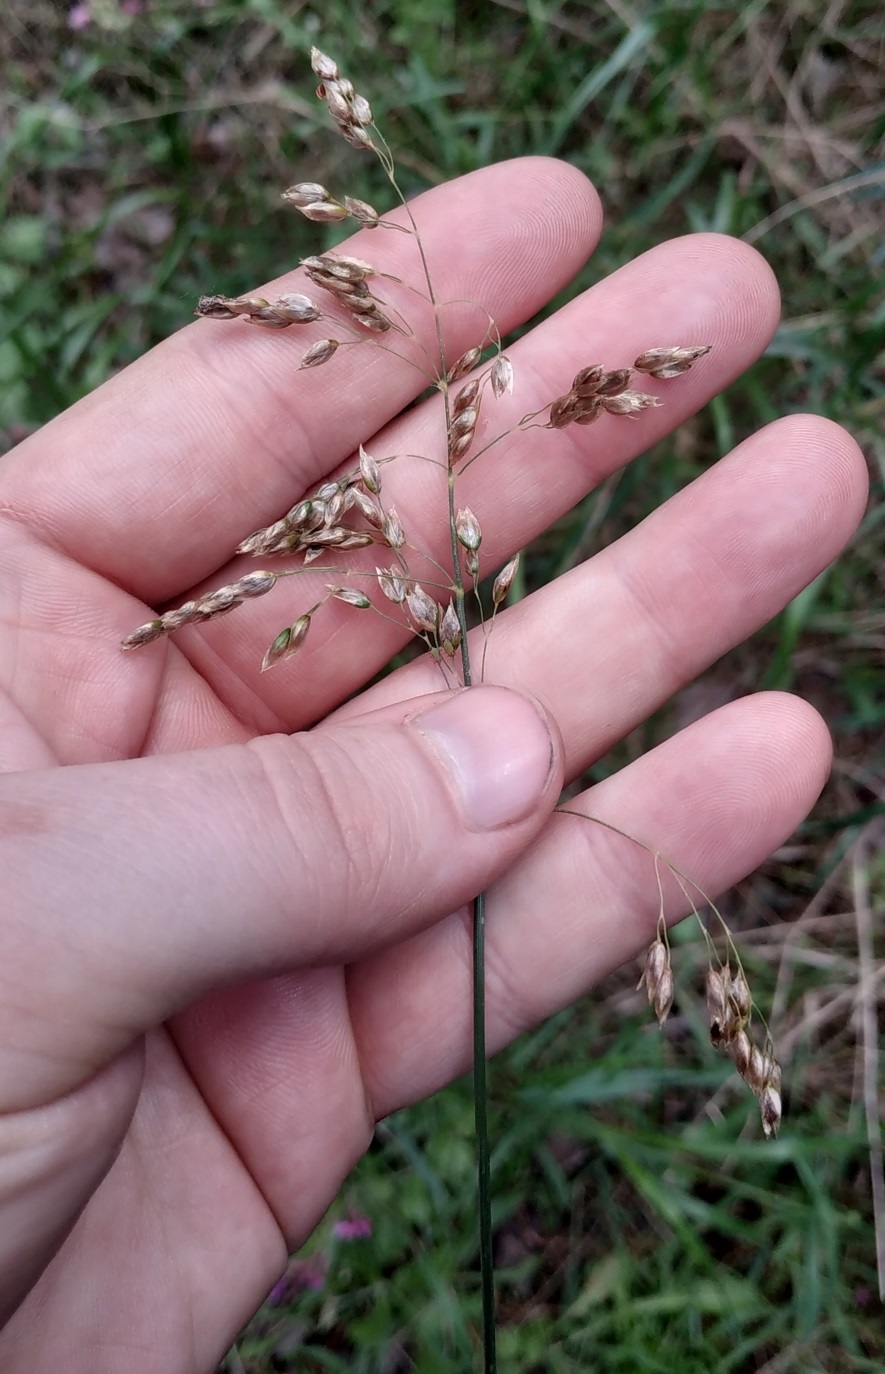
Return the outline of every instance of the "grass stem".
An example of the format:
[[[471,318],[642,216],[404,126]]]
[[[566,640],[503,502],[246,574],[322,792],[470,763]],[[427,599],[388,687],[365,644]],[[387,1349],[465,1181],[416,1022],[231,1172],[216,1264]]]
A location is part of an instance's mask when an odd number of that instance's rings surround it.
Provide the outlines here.
[[[473,907],[473,1087],[475,1128],[477,1152],[477,1188],[482,1306],[483,1356],[484,1374],[497,1374],[494,1274],[492,1239],[490,1150],[487,1103],[488,1099],[485,1033],[485,893],[480,893],[475,899]]]

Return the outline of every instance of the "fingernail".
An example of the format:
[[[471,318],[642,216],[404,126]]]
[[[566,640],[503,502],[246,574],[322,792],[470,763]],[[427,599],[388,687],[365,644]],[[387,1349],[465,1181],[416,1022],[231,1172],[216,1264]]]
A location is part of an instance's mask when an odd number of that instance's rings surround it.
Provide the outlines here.
[[[492,830],[525,818],[536,806],[552,773],[555,752],[549,727],[539,708],[527,697],[500,687],[469,688],[417,718],[415,724],[445,763],[459,791],[468,823],[479,829]]]

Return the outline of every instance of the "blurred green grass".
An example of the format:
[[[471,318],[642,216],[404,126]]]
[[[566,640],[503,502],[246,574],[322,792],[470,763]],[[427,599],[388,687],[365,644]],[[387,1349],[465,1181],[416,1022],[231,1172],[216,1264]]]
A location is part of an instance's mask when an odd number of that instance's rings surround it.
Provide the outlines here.
[[[847,424],[867,452],[875,493],[863,528],[844,558],[749,644],[729,655],[594,769],[601,777],[706,708],[759,686],[797,690],[822,710],[836,738],[835,777],[813,819],[778,856],[725,900],[761,1004],[775,1000],[775,1029],[789,1084],[785,1133],[775,1147],[759,1141],[751,1102],[728,1081],[700,1031],[701,952],[681,945],[678,1013],[664,1037],[648,1026],[628,970],[496,1060],[493,1083],[502,1369],[518,1374],[585,1369],[782,1374],[883,1369],[885,1348],[876,1281],[869,1150],[860,1091],[858,910],[885,906],[882,485],[885,468],[885,103],[885,21],[876,3],[805,0],[735,6],[710,0],[460,3],[449,0],[369,0],[358,10],[338,0],[311,8],[294,0],[93,0],[87,8],[40,0],[9,0],[0,33],[5,85],[0,116],[0,427],[11,444],[188,320],[201,291],[242,292],[317,247],[317,231],[279,210],[278,190],[297,179],[335,179],[344,163],[352,193],[387,203],[379,171],[335,140],[311,99],[305,52],[317,40],[356,73],[393,145],[406,194],[484,163],[530,151],[565,157],[601,188],[609,226],[576,291],[663,238],[702,228],[743,236],[767,256],[781,281],[785,317],[765,358],[700,416],[577,508],[529,552],[524,592],[617,537],[756,427],[787,411],[814,410]],[[341,1242],[325,1227],[312,1244],[329,1265],[325,1286],[261,1313],[227,1360],[229,1371],[470,1369],[478,1317],[469,1092],[461,1084],[384,1125],[340,1203],[372,1218],[372,1239]],[[870,974],[881,1029],[882,961]]]

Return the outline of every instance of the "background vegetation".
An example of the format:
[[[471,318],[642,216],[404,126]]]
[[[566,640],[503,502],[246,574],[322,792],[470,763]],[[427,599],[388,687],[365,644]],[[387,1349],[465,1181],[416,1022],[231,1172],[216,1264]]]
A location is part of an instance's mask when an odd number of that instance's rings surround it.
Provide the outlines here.
[[[662,1037],[650,1024],[630,968],[495,1061],[493,1121],[502,1370],[514,1374],[596,1369],[634,1374],[779,1374],[883,1370],[885,1333],[877,1287],[871,1176],[882,1173],[873,1130],[885,973],[876,921],[885,908],[882,477],[885,466],[885,214],[885,17],[873,0],[751,0],[740,7],[715,0],[501,0],[472,4],[443,0],[198,0],[7,0],[0,38],[5,85],[0,123],[0,427],[11,444],[187,320],[201,291],[242,292],[317,247],[317,232],[278,209],[278,190],[297,179],[329,179],[343,160],[352,193],[385,200],[374,170],[327,133],[311,98],[304,53],[317,40],[359,78],[395,148],[407,193],[493,160],[531,151],[569,158],[596,180],[608,209],[608,232],[575,290],[659,240],[697,228],[724,230],[758,244],[781,277],[785,319],[764,360],[657,452],[610,481],[531,550],[524,590],[609,542],[751,430],[785,411],[813,409],[846,423],[866,448],[875,497],[853,549],[750,643],[727,657],[594,770],[599,777],[709,707],[758,686],[796,689],[822,709],[836,737],[836,773],[814,817],[766,867],[724,900],[761,1002],[770,997],[787,1086],[785,1130],[776,1146],[761,1141],[753,1102],[705,1043],[697,992],[705,961],[697,942],[680,949],[677,1011]],[[387,1122],[342,1196],[337,1235],[330,1220],[225,1362],[228,1371],[351,1370],[374,1374],[471,1369],[477,1312],[470,1095],[463,1084]]]

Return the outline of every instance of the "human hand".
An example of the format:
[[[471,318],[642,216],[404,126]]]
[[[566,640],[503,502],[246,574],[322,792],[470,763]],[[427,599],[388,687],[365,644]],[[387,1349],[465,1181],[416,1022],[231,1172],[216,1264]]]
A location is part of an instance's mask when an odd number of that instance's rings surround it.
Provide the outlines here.
[[[469,922],[455,909],[491,883],[487,959],[489,1043],[493,1049],[574,998],[650,941],[658,910],[647,861],[601,827],[548,817],[560,787],[733,644],[770,618],[833,558],[853,531],[865,501],[864,465],[850,437],[822,419],[791,416],[756,435],[618,544],[499,617],[489,651],[489,687],[445,702],[435,667],[420,660],[351,699],[403,640],[391,624],[330,604],[295,663],[258,675],[263,649],[310,597],[309,574],[222,620],[124,656],[117,643],[153,607],[229,579],[228,551],[366,444],[375,453],[427,451],[439,434],[433,402],[395,419],[422,384],[414,372],[367,347],[299,376],[300,338],[202,321],[185,330],[17,449],[0,467],[0,873],[0,1288],[8,1311],[32,1288],[0,1337],[3,1371],[209,1370],[330,1202],[381,1116],[432,1091],[468,1066],[470,1039]],[[481,516],[488,567],[503,561],[611,472],[673,428],[739,374],[764,348],[776,321],[776,290],[763,260],[736,241],[697,235],[661,246],[602,283],[509,350],[518,378],[513,417],[551,399],[586,362],[622,363],[655,343],[707,342],[714,352],[665,393],[665,408],[579,430],[519,436],[469,469],[459,495]],[[828,772],[825,727],[803,702],[767,694],[738,701],[700,721],[592,791],[584,809],[653,843],[709,891],[721,890],[760,863],[806,813]],[[416,206],[440,297],[481,300],[505,333],[572,278],[599,234],[599,205],[584,179],[569,166],[537,160],[495,167],[428,194]],[[402,462],[384,473],[413,544],[445,551],[435,468]],[[471,822],[444,754],[455,720],[474,719],[474,752],[459,776],[481,810]],[[394,235],[352,249],[414,275],[413,249]],[[450,357],[473,341],[474,311],[447,311]],[[550,729],[509,686],[545,703]]]

